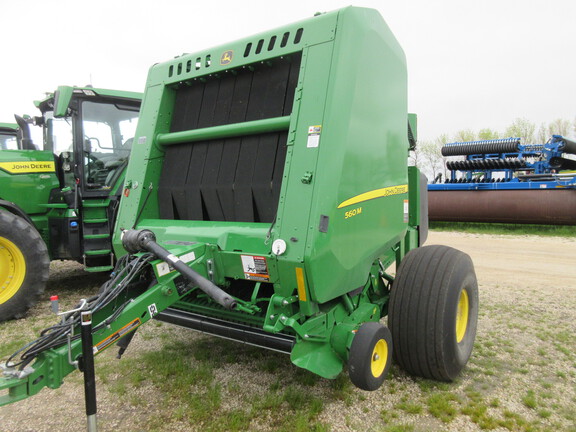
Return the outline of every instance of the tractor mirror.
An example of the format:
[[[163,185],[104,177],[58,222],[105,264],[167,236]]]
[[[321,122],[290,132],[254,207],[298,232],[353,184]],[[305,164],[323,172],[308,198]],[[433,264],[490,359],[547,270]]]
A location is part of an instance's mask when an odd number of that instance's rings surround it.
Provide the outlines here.
[[[54,117],[66,117],[68,110],[69,105],[72,98],[73,92],[73,88],[68,86],[59,86],[54,95]]]

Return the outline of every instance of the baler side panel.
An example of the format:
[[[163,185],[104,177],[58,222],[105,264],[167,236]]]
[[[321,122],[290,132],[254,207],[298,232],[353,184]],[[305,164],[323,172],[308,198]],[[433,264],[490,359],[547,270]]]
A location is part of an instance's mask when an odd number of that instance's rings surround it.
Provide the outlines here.
[[[121,244],[121,229],[129,229],[145,218],[158,218],[159,210],[157,184],[160,176],[164,152],[162,148],[155,143],[155,136],[159,133],[168,132],[170,125],[171,118],[170,114],[174,103],[175,92],[169,90],[165,91],[164,86],[155,84],[147,87],[143,100],[138,124],[127,169],[123,195],[114,231],[113,245],[115,254],[118,258],[127,253]]]
[[[311,219],[311,204],[313,200],[315,177],[320,169],[333,169],[329,167],[318,167],[318,149],[310,139],[309,129],[323,124],[334,44],[330,42],[310,46],[304,50],[300,77],[294,110],[296,114],[291,123],[295,131],[293,145],[289,146],[277,220],[274,229],[274,237],[284,239],[288,244],[286,253],[278,257],[279,277],[283,283],[275,289],[282,296],[290,296],[298,285],[295,266],[304,268],[305,254],[311,229],[317,229],[317,221]],[[311,290],[310,283],[306,282],[303,290]],[[308,278],[308,272],[304,270],[303,279]],[[307,180],[306,176],[311,174],[311,181]],[[307,295],[307,301],[312,299]]]
[[[307,273],[311,276],[310,285],[316,301],[324,302],[365,285],[372,263],[401,240],[406,232],[408,220],[404,210],[404,200],[408,200],[407,187],[407,160],[408,146],[406,130],[407,95],[406,69],[404,54],[380,16],[373,11],[353,8],[345,13],[339,21],[333,56],[322,136],[320,140],[318,167],[316,171],[306,255]],[[340,207],[347,199],[384,188],[383,196]],[[328,216],[329,223],[326,233],[318,229],[322,215]]]

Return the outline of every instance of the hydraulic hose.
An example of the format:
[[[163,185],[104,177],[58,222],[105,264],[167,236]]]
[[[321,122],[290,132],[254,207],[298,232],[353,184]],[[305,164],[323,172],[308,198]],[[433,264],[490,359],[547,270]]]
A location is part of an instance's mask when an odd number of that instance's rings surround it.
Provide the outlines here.
[[[197,286],[211,298],[226,309],[235,309],[237,305],[237,301],[220,288],[204,277],[192,269],[177,257],[159,245],[156,241],[154,233],[149,230],[123,230],[122,244],[127,251],[132,254],[143,251],[147,251],[153,254],[167,263],[179,272],[184,277]]]

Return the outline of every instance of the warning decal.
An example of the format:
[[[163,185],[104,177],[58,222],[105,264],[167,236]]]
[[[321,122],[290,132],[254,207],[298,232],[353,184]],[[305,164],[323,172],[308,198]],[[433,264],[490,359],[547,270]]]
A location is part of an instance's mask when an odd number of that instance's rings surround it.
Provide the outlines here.
[[[156,271],[159,278],[175,270],[174,268],[166,262],[163,262],[156,264]],[[196,259],[194,251],[188,253],[183,255],[178,258],[172,254],[167,257],[170,261],[175,262],[179,260],[185,263],[190,263],[188,262],[193,261]]]
[[[404,217],[403,219],[404,223],[408,223],[409,219],[409,200],[404,200],[404,208],[403,206],[404,213]]]
[[[307,147],[310,148],[315,148],[319,146],[320,137],[321,133],[322,126],[320,125],[315,125],[313,126],[309,126],[308,132]]]
[[[93,349],[94,354],[96,354],[118,341],[124,336],[133,331],[142,324],[140,318],[137,318],[132,321],[105,339],[94,346]]]
[[[249,280],[264,281],[266,282],[269,281],[269,275],[266,260],[266,258],[261,256],[257,256],[241,255],[242,265],[245,278]]]

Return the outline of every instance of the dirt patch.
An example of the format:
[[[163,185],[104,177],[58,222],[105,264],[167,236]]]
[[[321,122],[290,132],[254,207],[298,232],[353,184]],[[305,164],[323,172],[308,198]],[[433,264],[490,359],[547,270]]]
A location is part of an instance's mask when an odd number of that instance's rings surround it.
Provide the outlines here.
[[[351,387],[346,374],[335,381],[320,379],[293,366],[287,356],[227,342],[164,324],[152,323],[141,328],[123,359],[119,363],[110,351],[97,358],[99,418],[100,431],[144,431],[217,430],[210,418],[239,418],[238,423],[227,423],[219,430],[291,430],[380,431],[576,430],[576,418],[573,408],[576,404],[576,240],[527,236],[498,236],[432,232],[427,243],[449,245],[468,253],[474,261],[480,287],[480,315],[477,341],[469,366],[455,383],[448,384],[413,378],[394,367],[389,380],[376,392],[367,393]],[[85,426],[81,374],[73,373],[58,390],[45,389],[32,398],[0,408],[0,432],[84,430]],[[151,379],[164,372],[153,355],[164,350],[177,352],[183,346],[193,347],[183,357],[187,366],[198,374],[211,364],[217,364],[188,389],[189,395],[200,394],[203,398],[198,414],[204,405],[214,410],[208,415],[192,416],[192,402],[183,402],[181,387],[162,386],[162,380]],[[70,307],[81,297],[95,292],[107,276],[87,274],[75,263],[53,263],[47,296],[58,292],[64,307]],[[36,332],[54,321],[48,310],[48,301],[34,308],[28,319],[0,324],[0,355],[6,357],[6,348],[15,341],[25,342],[33,339]],[[301,422],[287,423],[286,418],[299,416],[304,410],[307,414]],[[202,350],[215,355],[212,359],[193,354]],[[210,395],[217,390],[219,396],[210,402]]]

